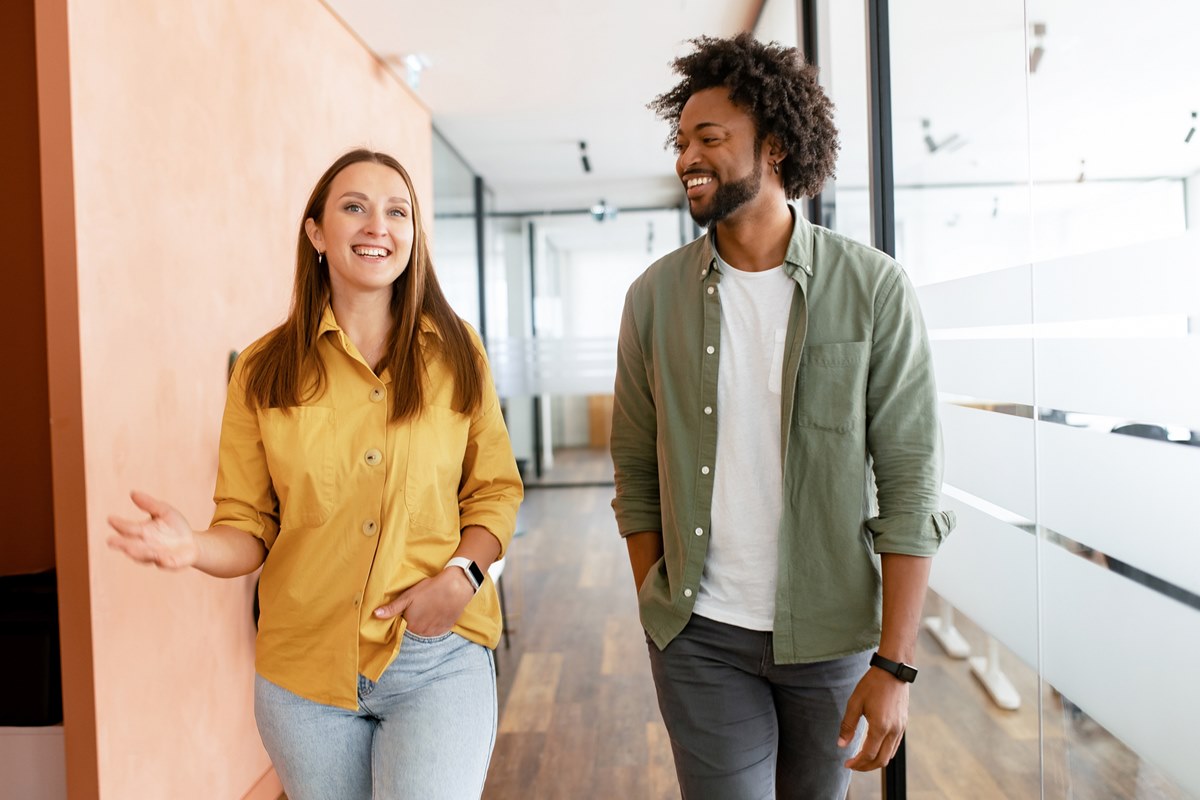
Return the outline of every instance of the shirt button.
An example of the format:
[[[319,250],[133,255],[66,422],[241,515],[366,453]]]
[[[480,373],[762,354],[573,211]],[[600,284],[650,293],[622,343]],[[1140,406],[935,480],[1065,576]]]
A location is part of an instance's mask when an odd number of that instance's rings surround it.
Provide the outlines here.
[[[710,296],[711,295],[715,293],[715,287],[711,286],[707,288],[707,292]]]
[[[704,409],[704,413],[707,415],[711,415],[712,413],[712,407],[707,405]]]
[[[683,593],[685,597],[691,597],[693,593],[691,589],[685,589]]]
[[[698,526],[695,530],[695,535],[700,536],[704,535],[703,534],[703,529],[699,527]]]
[[[363,534],[369,537],[374,536],[378,528],[376,521],[372,520],[367,520],[362,525],[362,530]]]
[[[358,592],[354,597],[351,604],[355,607],[357,607],[361,604],[362,598],[362,594]]]
[[[702,474],[707,475],[709,474],[710,470],[708,466],[702,466],[701,471]]]
[[[710,345],[706,349],[707,354],[711,354],[715,353],[715,347]]]
[[[371,466],[375,466],[381,463],[383,457],[381,451],[373,448],[365,453],[364,458],[367,464]]]
[[[372,402],[379,402],[383,400],[385,396],[385,392],[382,388],[376,387],[371,390],[369,397]]]

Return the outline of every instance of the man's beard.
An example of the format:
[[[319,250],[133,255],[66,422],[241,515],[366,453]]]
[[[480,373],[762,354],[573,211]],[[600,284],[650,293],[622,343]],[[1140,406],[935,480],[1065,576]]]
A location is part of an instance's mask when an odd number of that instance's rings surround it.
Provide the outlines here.
[[[713,194],[707,212],[701,211],[693,204],[688,207],[697,226],[706,228],[727,218],[742,206],[756,197],[761,187],[761,175],[759,170],[752,168],[745,177],[729,183],[721,182]]]

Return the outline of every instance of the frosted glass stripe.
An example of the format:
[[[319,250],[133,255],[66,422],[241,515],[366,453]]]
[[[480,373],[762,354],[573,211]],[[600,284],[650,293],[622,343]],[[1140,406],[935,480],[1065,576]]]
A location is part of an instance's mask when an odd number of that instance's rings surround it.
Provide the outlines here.
[[[616,368],[616,341],[612,338],[510,338],[488,340],[488,352],[498,393],[503,397],[545,394],[556,395],[612,394]]]
[[[1200,315],[1200,230],[1182,236],[1045,262],[1036,266],[1033,277],[1035,322],[1070,321],[1176,314],[1182,316]]]
[[[1053,686],[1141,756],[1159,767],[1186,791],[1200,796],[1200,761],[1195,755],[1194,717],[1200,706],[1200,681],[1195,680],[1196,665],[1200,662],[1200,611],[1171,600],[1052,545],[1043,546],[1043,675]]]
[[[1163,447],[1161,442],[1127,436],[1102,435],[1062,425],[1038,423],[1038,460],[1040,522],[1043,526],[1194,593],[1200,593],[1200,523],[1197,513],[1200,478],[1200,447]]]
[[[1031,280],[1029,266],[1020,266],[919,287],[917,291],[926,325],[930,330],[1026,324],[1031,323]]]
[[[958,526],[933,559],[930,584],[933,589],[1015,653],[1033,669],[1037,663],[1037,633],[1036,538],[1020,528],[1003,522],[954,497],[943,495],[944,508],[952,509],[958,514]]]
[[[995,340],[936,340],[931,342],[936,378],[939,390],[944,393],[994,399],[1005,403],[1033,404],[1033,351],[1030,339],[999,339]]]
[[[1039,406],[1117,417],[1136,422],[1154,422],[1185,426],[1194,430],[1200,429],[1200,336],[1170,339],[1104,340],[1044,340],[1036,342],[1036,362],[1037,400]]]
[[[1036,516],[1035,483],[1032,467],[1035,455],[1034,420],[944,403],[940,409],[945,455],[945,482],[1030,520]]]

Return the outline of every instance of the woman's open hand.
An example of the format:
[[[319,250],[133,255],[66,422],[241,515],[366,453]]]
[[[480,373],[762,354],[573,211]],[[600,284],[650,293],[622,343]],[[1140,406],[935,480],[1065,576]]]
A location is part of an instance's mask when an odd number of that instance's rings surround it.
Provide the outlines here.
[[[196,563],[199,553],[197,537],[187,521],[180,512],[168,504],[139,491],[133,491],[130,496],[135,504],[150,515],[149,519],[131,520],[110,516],[108,522],[118,535],[110,536],[108,542],[110,547],[123,552],[135,561],[156,565],[163,568],[175,570],[191,567]]]

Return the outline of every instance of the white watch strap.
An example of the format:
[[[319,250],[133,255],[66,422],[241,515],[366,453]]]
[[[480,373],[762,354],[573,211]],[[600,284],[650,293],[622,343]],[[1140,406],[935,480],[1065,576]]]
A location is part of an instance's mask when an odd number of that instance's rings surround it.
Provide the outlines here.
[[[473,561],[465,557],[457,556],[450,559],[443,569],[448,569],[452,567],[458,567],[464,572],[476,591],[481,587],[471,569],[474,565]],[[476,567],[477,572],[479,567]]]

